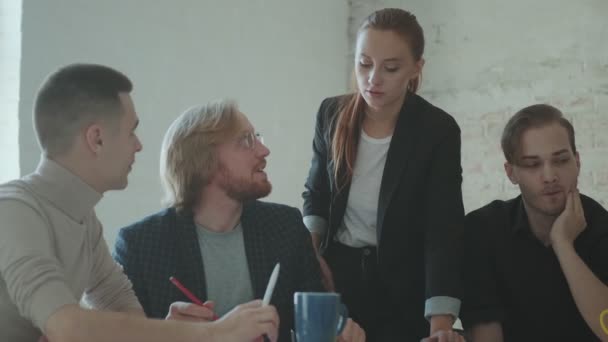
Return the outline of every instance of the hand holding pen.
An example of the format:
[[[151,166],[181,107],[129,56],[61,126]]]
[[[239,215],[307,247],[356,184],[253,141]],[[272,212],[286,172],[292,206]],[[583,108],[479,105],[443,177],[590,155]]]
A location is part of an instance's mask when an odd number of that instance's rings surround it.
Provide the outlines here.
[[[203,302],[184,286],[174,277],[170,277],[170,281],[187,297],[194,303],[180,302],[175,302],[170,305],[169,312],[166,318],[168,320],[175,319],[173,320],[194,321],[198,322],[203,321],[216,321],[218,318],[214,311],[214,303],[211,301]]]
[[[273,270],[263,300],[257,300],[239,305],[225,315],[219,321],[213,310],[213,302],[206,302],[204,303],[174,277],[170,277],[170,281],[189,299],[195,304],[180,302],[171,304],[169,314],[166,319],[175,319],[195,321],[206,321],[210,317],[225,329],[232,332],[235,336],[239,336],[234,340],[251,340],[251,336],[259,336],[256,340],[262,341],[264,335],[272,342],[277,340],[278,335],[279,317],[275,308],[269,304],[278,277],[279,267],[278,263]]]
[[[262,302],[262,307],[267,307],[270,303],[278,277],[280,268],[280,263],[277,263],[274,268],[269,279]],[[260,336],[253,342],[264,342],[264,336]],[[266,337],[270,338],[267,334]]]

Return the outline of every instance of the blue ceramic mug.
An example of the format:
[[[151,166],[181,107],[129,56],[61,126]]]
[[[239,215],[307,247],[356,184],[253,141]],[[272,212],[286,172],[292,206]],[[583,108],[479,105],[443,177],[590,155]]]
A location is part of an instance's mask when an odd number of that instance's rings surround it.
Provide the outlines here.
[[[348,311],[345,305],[341,303],[340,295],[336,293],[312,292],[296,292],[294,295],[295,313],[295,334],[297,342],[334,342],[339,334],[340,335],[348,319]]]

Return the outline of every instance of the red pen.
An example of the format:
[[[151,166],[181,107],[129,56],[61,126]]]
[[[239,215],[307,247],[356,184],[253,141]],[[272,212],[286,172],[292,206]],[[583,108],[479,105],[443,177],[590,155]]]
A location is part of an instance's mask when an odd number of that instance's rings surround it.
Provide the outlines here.
[[[209,306],[204,303],[198,298],[189,290],[183,285],[179,281],[178,279],[172,276],[169,279],[184,295],[194,303],[201,306],[211,309]],[[214,312],[213,320],[217,320],[219,318]]]

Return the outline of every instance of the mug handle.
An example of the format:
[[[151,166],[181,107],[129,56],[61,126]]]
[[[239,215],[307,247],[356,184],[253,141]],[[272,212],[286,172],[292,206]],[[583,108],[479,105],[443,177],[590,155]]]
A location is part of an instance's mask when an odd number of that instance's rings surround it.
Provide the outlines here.
[[[336,337],[340,335],[344,329],[348,319],[349,315],[347,307],[342,303],[340,303],[340,310],[338,324],[336,333]]]
[[[296,339],[296,335],[294,330],[292,329],[290,329],[291,341],[291,342],[295,342],[297,341]]]

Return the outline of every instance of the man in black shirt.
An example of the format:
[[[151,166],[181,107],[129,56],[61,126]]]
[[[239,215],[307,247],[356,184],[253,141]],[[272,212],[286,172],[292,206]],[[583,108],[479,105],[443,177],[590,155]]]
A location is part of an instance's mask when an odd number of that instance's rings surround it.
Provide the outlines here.
[[[465,286],[462,320],[474,341],[593,341],[599,338],[608,339],[600,321],[601,312],[608,307],[608,212],[596,201],[578,193],[577,180],[580,169],[580,159],[576,150],[573,127],[558,109],[547,105],[534,105],[521,110],[511,118],[504,129],[501,144],[506,160],[504,169],[511,182],[519,186],[522,195],[508,201],[495,201],[468,214],[466,219]]]

